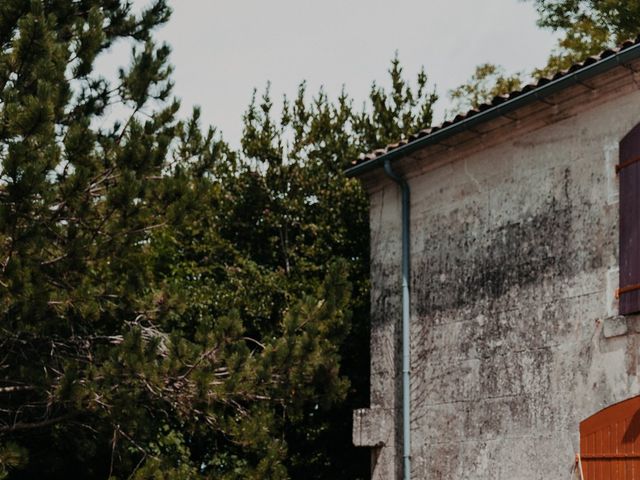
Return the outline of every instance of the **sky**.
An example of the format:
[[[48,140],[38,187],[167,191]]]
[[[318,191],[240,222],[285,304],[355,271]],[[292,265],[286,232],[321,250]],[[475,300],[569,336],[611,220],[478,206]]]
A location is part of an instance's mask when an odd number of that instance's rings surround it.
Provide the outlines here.
[[[255,87],[261,92],[269,81],[274,100],[285,94],[293,97],[301,80],[307,80],[308,92],[316,92],[322,85],[330,96],[338,95],[343,85],[359,107],[367,97],[372,80],[386,85],[389,63],[397,50],[406,75],[413,79],[423,65],[441,97],[435,119],[441,118],[447,105],[447,92],[469,78],[475,66],[484,62],[500,63],[509,71],[524,71],[543,65],[555,42],[555,36],[536,27],[536,13],[531,3],[518,0],[187,0],[168,0],[174,11],[170,22],[157,32],[157,38],[172,45],[176,96],[181,98],[185,116],[194,105],[201,105],[203,123],[217,126],[234,148],[238,146],[242,130],[242,117]],[[147,0],[136,0],[137,7],[147,4]]]

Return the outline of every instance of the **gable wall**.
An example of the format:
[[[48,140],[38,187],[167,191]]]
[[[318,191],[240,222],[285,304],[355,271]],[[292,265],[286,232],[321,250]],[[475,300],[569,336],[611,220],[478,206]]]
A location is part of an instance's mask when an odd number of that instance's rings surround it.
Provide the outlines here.
[[[605,406],[640,393],[637,376],[640,323],[633,318],[617,318],[613,293],[617,285],[617,182],[614,169],[618,142],[640,119],[640,93],[636,89],[555,123],[483,149],[470,149],[462,159],[419,173],[407,172],[412,192],[411,221],[412,247],[412,448],[413,478],[537,479],[568,478],[578,444],[578,422]],[[372,304],[372,409],[355,422],[354,440],[362,445],[374,445],[374,479],[400,478],[400,461],[395,451],[401,402],[400,363],[400,192],[394,184],[385,182],[371,192]]]

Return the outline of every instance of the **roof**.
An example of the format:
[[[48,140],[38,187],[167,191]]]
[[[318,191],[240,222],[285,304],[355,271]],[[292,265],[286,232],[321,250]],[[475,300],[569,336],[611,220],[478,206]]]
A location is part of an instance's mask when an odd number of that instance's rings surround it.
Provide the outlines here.
[[[571,85],[580,84],[590,78],[636,59],[640,57],[640,35],[634,40],[629,40],[614,48],[605,50],[598,55],[589,57],[582,62],[576,63],[566,70],[562,70],[550,77],[543,77],[538,80],[508,94],[494,97],[490,103],[484,104],[439,125],[421,130],[400,141],[360,156],[345,173],[353,177],[381,166],[385,161],[406,156],[427,145],[435,143],[478,124],[506,114],[529,103],[539,100]]]

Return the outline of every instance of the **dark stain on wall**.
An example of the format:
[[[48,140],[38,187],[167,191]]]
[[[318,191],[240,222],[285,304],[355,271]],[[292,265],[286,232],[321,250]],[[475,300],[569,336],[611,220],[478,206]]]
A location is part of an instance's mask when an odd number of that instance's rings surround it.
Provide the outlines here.
[[[467,231],[464,225],[457,232],[451,232],[450,228],[436,228],[441,234],[430,238],[428,250],[424,252],[422,260],[414,275],[414,290],[417,294],[416,303],[419,315],[450,309],[458,309],[482,300],[500,298],[515,286],[521,287],[542,281],[545,276],[567,275],[571,273],[571,210],[553,201],[538,213],[520,221],[507,223],[497,228],[484,231],[479,236]]]
[[[415,296],[416,313],[421,317],[430,316],[442,311],[489,306],[516,288],[542,284],[546,279],[572,276],[580,271],[594,269],[603,263],[597,252],[584,250],[574,238],[574,229],[589,208],[587,200],[581,203],[581,212],[574,209],[568,192],[570,178],[567,171],[559,180],[556,196],[550,195],[529,210],[533,210],[516,221],[511,221],[491,227],[480,222],[480,212],[455,210],[446,216],[435,216],[425,228],[427,232],[424,250],[416,255],[411,286]]]

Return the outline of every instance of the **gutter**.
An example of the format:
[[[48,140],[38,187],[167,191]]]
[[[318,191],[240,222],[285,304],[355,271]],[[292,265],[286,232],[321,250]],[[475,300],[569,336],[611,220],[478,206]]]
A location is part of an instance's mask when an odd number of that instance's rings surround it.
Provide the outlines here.
[[[402,195],[402,315],[402,419],[403,461],[403,480],[411,480],[411,466],[410,421],[411,417],[410,402],[410,292],[409,288],[410,270],[410,189],[406,180],[392,170],[390,159],[384,161],[384,170],[391,179],[399,185]]]
[[[428,145],[436,144],[443,140],[480,124],[505,115],[517,109],[540,100],[568,87],[577,84],[581,84],[593,77],[634,60],[640,58],[640,44],[636,44],[610,56],[561,77],[493,107],[445,127],[425,136],[394,149],[376,158],[358,164],[349,168],[344,172],[348,176],[358,176],[382,166],[386,162],[407,156],[416,151]]]

